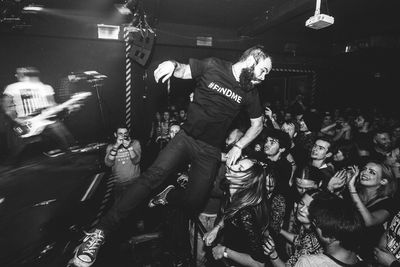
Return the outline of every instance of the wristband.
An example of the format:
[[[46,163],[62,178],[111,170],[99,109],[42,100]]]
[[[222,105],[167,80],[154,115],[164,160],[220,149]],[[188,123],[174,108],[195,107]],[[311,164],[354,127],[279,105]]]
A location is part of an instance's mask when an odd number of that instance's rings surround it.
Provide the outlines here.
[[[224,258],[228,258],[227,247],[224,247],[223,256]]]
[[[243,148],[236,144],[235,144],[232,146],[239,148],[241,151]]]
[[[352,194],[358,194],[358,192],[357,191],[351,192],[353,191],[349,191],[351,195]]]

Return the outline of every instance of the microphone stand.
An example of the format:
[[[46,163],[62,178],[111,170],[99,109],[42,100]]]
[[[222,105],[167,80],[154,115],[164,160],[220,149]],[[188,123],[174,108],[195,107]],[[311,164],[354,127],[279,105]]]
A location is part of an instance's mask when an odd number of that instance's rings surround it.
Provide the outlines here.
[[[95,78],[93,79],[89,79],[88,81],[96,91],[96,95],[97,97],[100,114],[102,122],[103,132],[104,134],[106,131],[106,122],[103,109],[102,100],[99,90],[100,86],[102,86],[102,85],[101,81],[104,79],[99,79]]]

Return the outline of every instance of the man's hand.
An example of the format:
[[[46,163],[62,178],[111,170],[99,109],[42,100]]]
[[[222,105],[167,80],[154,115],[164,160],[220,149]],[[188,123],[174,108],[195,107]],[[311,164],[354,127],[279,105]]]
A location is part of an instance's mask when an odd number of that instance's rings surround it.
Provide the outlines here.
[[[160,64],[159,64],[157,68],[154,72],[155,81],[158,83],[159,79],[163,77],[162,82],[163,83],[169,79],[173,74],[175,70],[176,66],[176,62],[170,61],[165,61]]]
[[[114,149],[119,149],[122,144],[123,146],[123,140],[124,142],[123,138],[117,138],[116,142],[113,146]]]
[[[225,249],[225,247],[219,244],[213,248],[212,251],[212,252],[214,259],[218,260],[223,258],[223,254]]]
[[[205,233],[203,237],[203,240],[206,246],[211,246],[214,241],[216,238],[218,234],[220,226],[215,226],[213,229],[208,232]]]
[[[240,157],[242,153],[242,149],[236,146],[233,146],[229,152],[228,152],[226,156],[227,160],[227,163],[226,163],[228,167],[234,165]]]
[[[128,148],[131,143],[131,140],[129,136],[127,139],[123,139],[123,144],[124,148]]]

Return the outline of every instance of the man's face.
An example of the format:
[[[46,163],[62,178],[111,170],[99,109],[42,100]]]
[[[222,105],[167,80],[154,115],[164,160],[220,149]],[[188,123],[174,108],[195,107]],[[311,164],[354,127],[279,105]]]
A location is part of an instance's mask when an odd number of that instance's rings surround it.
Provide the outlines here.
[[[281,130],[287,133],[291,139],[293,139],[296,132],[295,129],[295,125],[292,123],[283,123],[281,127]]]
[[[323,125],[328,125],[332,124],[332,119],[331,115],[325,115],[323,119]]]
[[[391,147],[391,142],[390,137],[388,133],[377,133],[374,139],[374,143],[375,143],[377,147],[386,151],[389,151]]]
[[[118,128],[115,134],[116,138],[121,139],[125,139],[129,138],[129,134],[127,129],[125,128]]]
[[[254,58],[250,57],[253,59],[253,64],[248,67],[242,69],[239,79],[239,81],[242,87],[245,91],[251,90],[256,85],[262,82],[265,78],[265,77],[270,71],[272,67],[272,63],[270,58],[263,59],[261,60],[257,63],[255,62]]]
[[[355,122],[355,126],[359,128],[361,128],[363,125],[365,121],[363,117],[359,115],[359,116],[356,117],[354,121]]]
[[[317,140],[314,145],[311,152],[311,158],[317,160],[322,160],[328,157],[330,152],[328,152],[330,145],[331,144],[323,140]]]
[[[266,58],[264,59],[259,61],[255,66],[253,72],[253,77],[254,77],[252,81],[253,84],[258,84],[262,82],[265,78],[265,76],[269,73],[272,68],[272,63],[270,58]]]
[[[303,118],[303,114],[300,114],[296,116],[296,119],[299,125],[299,131],[302,132],[307,132],[308,130],[308,128]]]
[[[170,116],[170,113],[168,112],[164,112],[163,114],[163,118],[165,121],[169,120]]]
[[[267,138],[264,145],[264,153],[268,156],[274,156],[278,154],[280,149],[279,142],[278,140],[270,137],[267,137]]]

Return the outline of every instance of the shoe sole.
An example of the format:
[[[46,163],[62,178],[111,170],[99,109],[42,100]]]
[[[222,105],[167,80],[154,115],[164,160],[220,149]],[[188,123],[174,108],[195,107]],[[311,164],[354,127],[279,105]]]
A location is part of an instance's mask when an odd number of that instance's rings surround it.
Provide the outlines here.
[[[71,266],[72,267],[89,267],[93,265],[94,263],[94,261],[90,263],[86,262],[85,262],[81,260],[77,257],[77,253],[81,245],[79,245],[74,251],[74,256],[69,262],[67,267]]]

